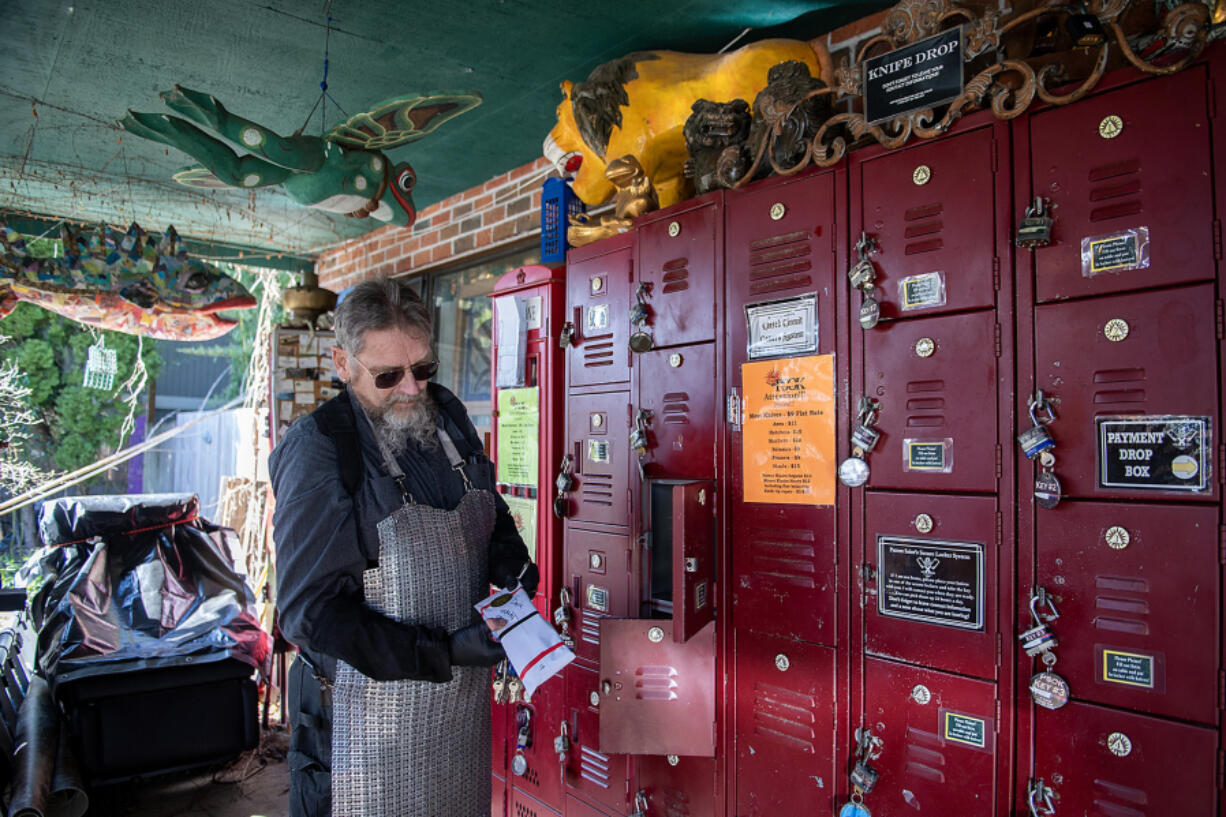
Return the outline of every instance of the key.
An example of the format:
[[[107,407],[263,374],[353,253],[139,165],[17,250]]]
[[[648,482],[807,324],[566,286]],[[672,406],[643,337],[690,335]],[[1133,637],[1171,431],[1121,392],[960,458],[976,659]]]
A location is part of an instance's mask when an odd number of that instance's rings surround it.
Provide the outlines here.
[[[495,675],[492,683],[493,699],[495,703],[504,703],[504,698],[506,681],[505,677],[507,669],[507,662],[505,659],[499,663],[495,669]]]
[[[507,683],[506,688],[509,700],[508,702],[512,704],[519,704],[522,698],[523,686],[522,682],[516,675],[511,675]]]

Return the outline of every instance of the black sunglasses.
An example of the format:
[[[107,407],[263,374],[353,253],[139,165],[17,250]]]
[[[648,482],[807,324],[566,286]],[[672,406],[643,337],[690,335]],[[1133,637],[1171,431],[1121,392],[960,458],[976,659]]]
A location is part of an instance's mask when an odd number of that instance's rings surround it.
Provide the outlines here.
[[[437,360],[415,364],[407,368],[403,367],[380,372],[377,374],[373,372],[354,355],[350,356],[372,376],[375,387],[382,390],[392,389],[402,381],[405,375],[406,371],[411,372],[415,381],[426,381],[433,377],[437,374],[439,364]]]

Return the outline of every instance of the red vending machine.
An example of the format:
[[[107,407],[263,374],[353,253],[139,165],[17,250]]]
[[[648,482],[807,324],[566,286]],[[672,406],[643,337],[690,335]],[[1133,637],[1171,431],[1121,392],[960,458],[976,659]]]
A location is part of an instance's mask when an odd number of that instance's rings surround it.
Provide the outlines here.
[[[512,270],[499,279],[492,294],[494,331],[492,448],[498,491],[507,503],[542,577],[533,603],[548,618],[552,599],[557,599],[562,565],[561,519],[553,510],[555,465],[561,459],[564,418],[564,369],[559,339],[565,325],[565,269],[533,265]],[[553,677],[528,697],[517,680],[497,669],[493,682],[493,730],[492,751],[494,800],[492,814],[543,817],[562,812],[562,791],[553,740],[560,728],[565,679]]]

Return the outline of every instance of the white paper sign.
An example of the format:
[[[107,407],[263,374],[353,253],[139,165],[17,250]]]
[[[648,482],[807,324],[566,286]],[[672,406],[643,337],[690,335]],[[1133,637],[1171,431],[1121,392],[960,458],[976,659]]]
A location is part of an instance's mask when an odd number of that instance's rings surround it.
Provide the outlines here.
[[[511,296],[505,296],[495,300],[496,327],[498,348],[496,366],[496,384],[498,388],[511,388],[524,385],[525,379],[525,358],[528,327],[525,300]]]
[[[816,312],[816,294],[811,294],[795,298],[749,305],[745,307],[747,326],[747,352],[749,359],[780,356],[799,356],[816,351],[818,331]]]
[[[484,619],[502,619],[507,623],[493,635],[503,646],[509,660],[530,695],[544,682],[558,673],[575,659],[575,654],[564,644],[556,631],[540,614],[522,587],[513,592],[499,591],[474,606]]]

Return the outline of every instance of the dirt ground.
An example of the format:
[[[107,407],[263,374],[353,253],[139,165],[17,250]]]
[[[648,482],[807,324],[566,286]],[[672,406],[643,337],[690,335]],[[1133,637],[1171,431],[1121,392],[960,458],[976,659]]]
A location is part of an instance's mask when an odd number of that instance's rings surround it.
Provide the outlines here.
[[[225,766],[158,777],[99,789],[92,792],[87,817],[236,817],[287,817],[289,776],[286,754],[288,735],[284,728],[274,728],[263,731],[260,746]]]

